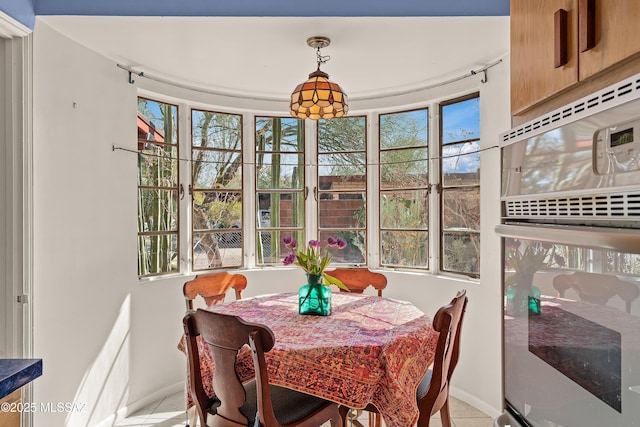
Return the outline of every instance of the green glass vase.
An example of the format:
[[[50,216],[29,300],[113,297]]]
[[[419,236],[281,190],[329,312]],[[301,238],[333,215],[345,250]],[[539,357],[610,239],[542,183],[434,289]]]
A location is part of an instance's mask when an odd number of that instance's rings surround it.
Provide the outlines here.
[[[307,274],[307,283],[300,288],[298,293],[299,299],[299,314],[304,315],[310,315],[327,316],[331,314],[331,288],[322,284],[323,279],[322,275],[317,275]]]
[[[541,293],[539,288],[534,285],[524,286],[516,284],[509,287],[506,292],[506,313],[512,316],[541,315],[541,304],[540,299]]]

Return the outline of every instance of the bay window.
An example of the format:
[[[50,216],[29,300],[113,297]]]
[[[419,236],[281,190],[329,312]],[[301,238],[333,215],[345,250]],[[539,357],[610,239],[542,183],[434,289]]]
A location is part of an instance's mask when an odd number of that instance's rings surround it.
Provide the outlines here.
[[[176,273],[189,274],[208,270],[280,266],[288,251],[281,239],[289,235],[304,245],[308,239],[326,240],[330,236],[343,238],[349,246],[334,255],[333,264],[459,274],[475,278],[479,276],[480,242],[480,139],[479,94],[473,94],[406,111],[374,113],[317,121],[208,110],[139,97],[138,108],[138,156],[139,162],[138,251],[139,277]],[[188,129],[177,129],[182,122],[190,122]],[[372,121],[377,124],[376,132],[370,129]],[[242,149],[252,143],[254,150]]]

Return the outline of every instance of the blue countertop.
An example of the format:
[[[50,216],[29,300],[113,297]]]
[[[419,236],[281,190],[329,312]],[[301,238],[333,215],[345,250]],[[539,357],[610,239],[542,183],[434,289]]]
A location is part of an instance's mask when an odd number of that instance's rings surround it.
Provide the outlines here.
[[[42,375],[42,359],[0,359],[0,399],[3,398],[38,377]]]

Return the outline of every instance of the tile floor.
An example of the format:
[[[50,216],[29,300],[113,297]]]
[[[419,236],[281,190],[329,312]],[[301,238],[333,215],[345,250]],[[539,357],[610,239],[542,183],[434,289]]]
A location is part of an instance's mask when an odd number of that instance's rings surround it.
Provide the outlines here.
[[[185,420],[183,392],[179,392],[153,403],[117,423],[114,427],[182,427],[186,424]],[[473,407],[459,400],[452,398],[450,403],[452,420],[454,427],[493,427],[494,423],[492,418]],[[430,427],[441,427],[439,415],[435,415]],[[366,413],[359,418],[360,423],[366,427],[368,423],[368,416]],[[352,427],[359,427],[358,422],[354,422]]]

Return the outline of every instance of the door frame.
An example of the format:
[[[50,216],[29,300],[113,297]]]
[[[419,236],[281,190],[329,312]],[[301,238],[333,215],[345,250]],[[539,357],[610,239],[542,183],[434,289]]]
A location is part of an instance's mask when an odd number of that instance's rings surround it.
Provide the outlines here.
[[[0,294],[4,295],[5,340],[0,347],[8,358],[33,358],[33,199],[32,90],[32,31],[6,14],[0,11],[0,40],[2,44],[0,64],[3,78],[0,83],[3,96],[0,102],[0,122],[4,131],[0,136],[4,154],[3,174],[0,180],[3,198],[0,202],[4,223],[0,230],[2,246],[0,253],[4,255],[5,271],[0,278]]]

